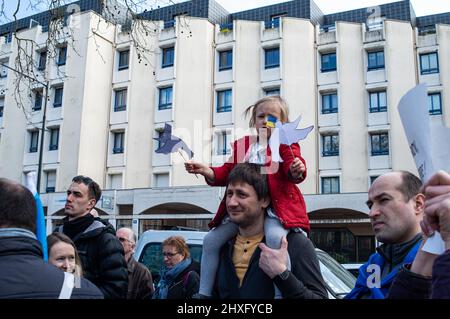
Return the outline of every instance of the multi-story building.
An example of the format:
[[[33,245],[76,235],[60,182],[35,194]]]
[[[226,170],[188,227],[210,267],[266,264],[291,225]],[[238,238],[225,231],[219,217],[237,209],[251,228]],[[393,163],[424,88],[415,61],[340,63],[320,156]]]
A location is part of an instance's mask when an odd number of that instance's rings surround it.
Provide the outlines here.
[[[182,138],[193,150],[195,160],[220,165],[229,156],[231,141],[249,132],[248,121],[243,115],[245,109],[264,95],[282,95],[289,103],[291,120],[302,115],[301,126],[315,125],[312,133],[300,143],[308,168],[308,179],[299,186],[305,197],[312,226],[311,238],[321,247],[343,262],[364,262],[375,246],[365,204],[370,183],[380,174],[399,169],[417,172],[409,150],[397,110],[399,99],[419,82],[428,86],[430,115],[434,121],[448,124],[450,104],[450,13],[417,18],[409,0],[325,16],[312,0],[297,0],[230,14],[213,0],[193,0],[143,13],[141,17],[154,32],[144,35],[148,51],[145,58],[133,40],[125,18],[112,24],[111,12],[96,1],[81,0],[64,27],[71,30],[71,39],[62,37],[55,62],[45,56],[49,11],[1,27],[0,62],[14,69],[18,48],[13,32],[36,43],[36,69],[48,75],[28,93],[23,107],[18,108],[13,90],[16,72],[3,66],[0,75],[0,175],[22,182],[26,173],[42,167],[40,189],[46,212],[48,232],[58,224],[63,215],[65,191],[74,175],[83,174],[93,177],[105,191],[97,207],[101,215],[117,226],[130,226],[140,233],[150,228],[165,228],[177,225],[204,229],[218,207],[223,189],[207,187],[203,179],[186,173],[183,165],[187,154],[174,153],[167,155],[156,153],[159,137],[166,123],[172,126],[174,135]],[[43,139],[42,162],[38,158]]]

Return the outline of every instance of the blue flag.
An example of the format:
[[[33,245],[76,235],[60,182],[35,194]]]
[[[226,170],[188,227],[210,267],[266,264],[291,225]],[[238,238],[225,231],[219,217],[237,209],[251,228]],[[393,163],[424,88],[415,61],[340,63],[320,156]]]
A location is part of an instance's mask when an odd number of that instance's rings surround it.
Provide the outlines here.
[[[44,259],[46,261],[48,261],[48,256],[46,234],[46,225],[43,207],[41,200],[37,191],[36,182],[36,172],[33,171],[27,174],[26,182],[26,186],[32,193],[34,197],[36,204],[37,208],[36,221],[36,236],[42,247]]]
[[[191,160],[195,154],[192,151],[182,139],[173,135],[172,134],[172,128],[170,124],[165,123],[165,127],[159,138],[153,138],[159,142],[159,148],[154,152],[162,154],[169,154],[183,149]]]

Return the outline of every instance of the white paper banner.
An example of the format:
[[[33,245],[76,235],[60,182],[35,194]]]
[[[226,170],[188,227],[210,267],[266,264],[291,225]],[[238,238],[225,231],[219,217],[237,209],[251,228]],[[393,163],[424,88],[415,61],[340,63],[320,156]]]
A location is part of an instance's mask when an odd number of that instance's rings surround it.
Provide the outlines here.
[[[450,129],[444,126],[442,121],[431,121],[428,108],[427,93],[427,89],[424,84],[420,84],[408,92],[400,101],[398,108],[409,145],[412,154],[422,182],[424,183],[435,173],[439,170],[450,171]],[[434,254],[442,254],[445,250],[444,242],[437,231],[436,234],[428,239],[423,248],[424,251]]]

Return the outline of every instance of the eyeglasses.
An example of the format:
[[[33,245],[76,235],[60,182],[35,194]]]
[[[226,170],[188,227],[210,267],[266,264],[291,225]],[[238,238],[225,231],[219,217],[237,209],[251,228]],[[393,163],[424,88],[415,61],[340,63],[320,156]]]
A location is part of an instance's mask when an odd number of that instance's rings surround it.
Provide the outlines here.
[[[168,257],[171,258],[180,253],[178,252],[174,253],[168,252],[164,252],[162,253],[164,257]]]
[[[127,239],[122,237],[118,237],[118,239],[120,242],[124,242],[129,241],[127,242],[133,243],[133,242]]]

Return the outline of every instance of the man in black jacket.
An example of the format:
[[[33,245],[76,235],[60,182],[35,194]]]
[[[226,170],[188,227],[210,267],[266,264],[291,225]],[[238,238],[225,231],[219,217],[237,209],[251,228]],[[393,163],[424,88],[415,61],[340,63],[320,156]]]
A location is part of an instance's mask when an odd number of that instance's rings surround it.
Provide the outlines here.
[[[36,229],[36,206],[33,196],[30,191],[23,186],[7,179],[0,178],[0,299],[8,298],[21,299],[63,298],[63,286],[67,287],[69,282],[65,280],[65,273],[56,267],[44,262],[41,246],[34,233]],[[75,299],[95,298],[102,299],[104,295],[93,284],[84,278],[75,280],[75,286],[71,291],[70,298]],[[65,294],[65,298],[69,298],[69,294]]]
[[[79,253],[82,264],[85,277],[94,283],[102,292],[106,299],[126,298],[128,285],[128,279],[127,266],[125,261],[123,247],[115,235],[115,229],[107,222],[93,216],[90,212],[94,207],[101,196],[101,190],[98,184],[89,177],[81,176],[77,176],[73,178],[72,183],[67,191],[67,199],[66,199],[64,224],[56,230],[63,233],[73,240]]]
[[[266,176],[261,174],[259,165],[244,163],[236,166],[229,175],[226,197],[226,206],[231,221],[238,225],[238,235],[221,248],[219,266],[217,272],[213,298],[226,299],[273,299],[275,295],[274,282],[284,298],[291,298],[312,299],[327,298],[327,293],[320,269],[319,262],[312,243],[304,234],[297,232],[291,232],[282,242],[280,249],[271,249],[264,244],[264,221],[267,208],[270,202],[267,185]],[[288,252],[291,260],[291,271],[286,267]]]

